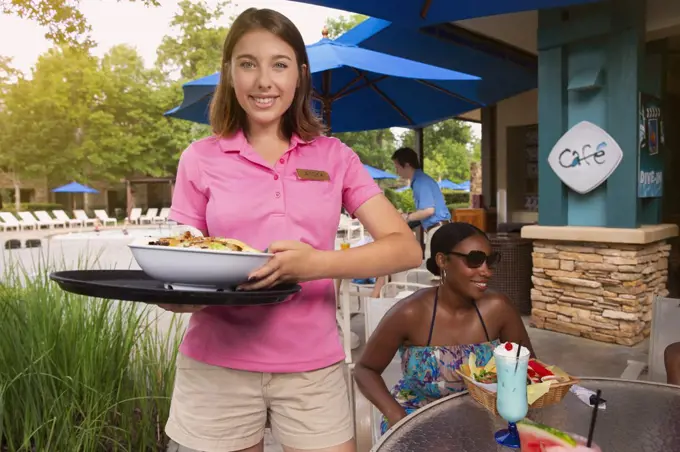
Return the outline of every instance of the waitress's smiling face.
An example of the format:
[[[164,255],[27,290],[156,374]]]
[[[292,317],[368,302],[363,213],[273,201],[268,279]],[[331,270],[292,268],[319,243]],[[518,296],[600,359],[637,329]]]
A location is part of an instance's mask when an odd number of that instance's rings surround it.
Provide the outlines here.
[[[281,118],[290,107],[294,100],[300,77],[300,67],[293,48],[283,40],[270,32],[262,29],[257,29],[246,33],[237,43],[234,48],[230,64],[231,76],[237,100],[246,113],[250,126],[265,127],[278,124]]]

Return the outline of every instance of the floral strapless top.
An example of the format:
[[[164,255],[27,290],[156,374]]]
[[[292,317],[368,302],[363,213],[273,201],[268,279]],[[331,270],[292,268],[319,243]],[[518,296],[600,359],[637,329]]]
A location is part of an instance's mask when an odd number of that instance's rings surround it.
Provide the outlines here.
[[[402,377],[390,392],[394,398],[409,414],[443,397],[466,390],[465,385],[462,379],[456,374],[456,370],[466,363],[471,353],[475,353],[477,366],[483,366],[493,357],[493,351],[501,342],[497,340],[492,341],[476,344],[449,346],[404,346],[400,347]],[[384,417],[381,424],[381,432],[384,433],[389,427]]]

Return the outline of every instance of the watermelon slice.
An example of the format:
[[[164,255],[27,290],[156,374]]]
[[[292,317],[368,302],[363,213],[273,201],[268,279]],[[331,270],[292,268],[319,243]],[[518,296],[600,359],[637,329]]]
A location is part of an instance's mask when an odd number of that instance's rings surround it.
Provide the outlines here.
[[[522,421],[517,423],[517,427],[520,435],[521,452],[542,452],[547,448],[551,446],[561,446],[568,449],[575,448],[578,444],[576,440],[568,434],[557,429],[540,424],[527,421]]]

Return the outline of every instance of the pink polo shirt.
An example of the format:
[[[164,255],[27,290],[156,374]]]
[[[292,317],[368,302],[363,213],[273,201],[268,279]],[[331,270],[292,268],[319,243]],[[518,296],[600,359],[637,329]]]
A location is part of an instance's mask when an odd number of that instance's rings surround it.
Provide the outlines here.
[[[339,140],[323,136],[306,143],[296,136],[292,138],[290,148],[273,167],[262,159],[250,146],[243,133],[239,132],[229,138],[208,137],[192,144],[183,153],[180,159],[170,219],[208,231],[209,235],[239,239],[258,249],[266,249],[272,242],[280,240],[302,240],[321,250],[333,250],[342,206],[352,215],[367,199],[382,193],[354,152]],[[284,302],[273,306],[227,307],[210,307],[193,314],[180,351],[191,358],[213,365],[243,370],[263,372],[301,372],[319,369],[343,360],[344,355],[336,325],[336,304],[332,279],[303,283],[301,291]],[[296,174],[296,169],[321,170],[329,173],[330,181],[301,180]]]

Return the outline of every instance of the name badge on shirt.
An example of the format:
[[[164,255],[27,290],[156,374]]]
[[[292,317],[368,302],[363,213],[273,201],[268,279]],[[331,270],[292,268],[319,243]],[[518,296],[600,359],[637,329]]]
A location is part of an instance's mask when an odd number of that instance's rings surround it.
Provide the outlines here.
[[[329,174],[324,171],[316,170],[298,169],[296,170],[298,179],[302,180],[321,181],[329,181],[330,179]]]

